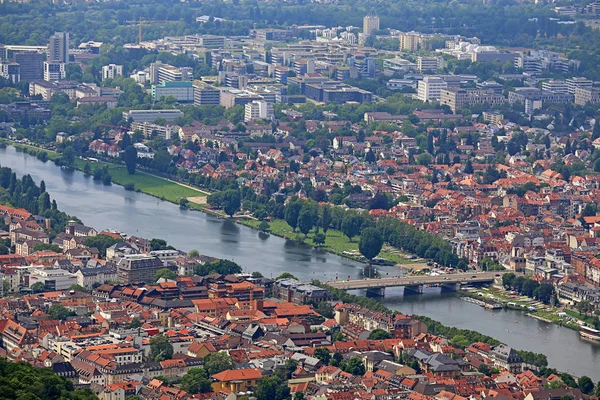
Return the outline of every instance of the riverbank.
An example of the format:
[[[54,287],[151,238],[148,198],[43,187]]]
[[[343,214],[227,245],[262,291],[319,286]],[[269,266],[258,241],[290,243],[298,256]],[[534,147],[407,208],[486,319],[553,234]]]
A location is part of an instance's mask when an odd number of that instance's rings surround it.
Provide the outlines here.
[[[92,169],[96,166],[105,167],[107,168],[112,178],[112,182],[123,187],[133,187],[135,191],[141,192],[157,198],[177,204],[184,198],[192,198],[207,197],[208,193],[205,191],[142,171],[138,169],[134,175],[129,174],[126,167],[111,163],[101,161],[95,162],[87,161],[76,158],[73,167],[75,169],[83,172],[86,164],[90,165]],[[60,158],[60,154],[58,152],[27,144],[19,143],[5,139],[0,142],[13,146],[18,151],[23,151],[36,156],[40,152],[44,151],[47,155],[47,160],[53,162]],[[202,211],[204,207],[198,200],[188,202],[188,207],[198,211]]]
[[[561,326],[577,331],[579,331],[580,325],[577,321],[578,319],[573,316],[565,316],[562,314],[569,314],[567,310],[557,307],[546,305],[534,299],[529,298],[525,296],[512,295],[504,289],[493,287],[491,288],[480,288],[459,292],[459,296],[482,300],[481,299],[492,300],[502,304],[504,308],[525,313],[528,316],[548,323],[552,323]]]
[[[188,199],[187,208],[206,213],[221,218],[229,218],[223,212],[207,208],[205,198],[211,193],[198,188],[149,173],[138,169],[134,175],[130,175],[124,166],[102,161],[95,162],[75,159],[73,168],[83,173],[86,163],[93,167],[98,166],[107,168],[112,177],[112,182],[123,187],[132,186],[134,190],[179,205],[182,198]],[[293,232],[291,227],[283,220],[272,220],[270,224],[269,233],[285,239],[304,243],[308,245],[351,260],[365,263],[366,261],[360,254],[358,250],[358,237],[351,241],[341,232],[336,230],[327,230],[325,245],[318,245],[313,242],[314,233],[310,233],[305,239],[299,232]],[[388,264],[392,264],[402,268],[410,269],[421,266],[418,260],[411,260],[398,250],[386,245],[378,256]],[[62,156],[57,152],[29,144],[20,143],[6,139],[0,139],[0,142],[12,146],[19,151],[23,151],[35,156],[42,151],[46,153],[48,161],[55,161]],[[231,219],[235,222],[259,231],[260,221],[242,216]]]

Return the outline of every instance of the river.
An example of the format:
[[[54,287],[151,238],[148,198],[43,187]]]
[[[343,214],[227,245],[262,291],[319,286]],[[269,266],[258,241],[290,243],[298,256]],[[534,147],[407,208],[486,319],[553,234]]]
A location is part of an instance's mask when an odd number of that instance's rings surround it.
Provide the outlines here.
[[[185,250],[197,249],[201,254],[233,260],[241,265],[247,272],[259,271],[268,277],[274,277],[284,272],[290,272],[302,279],[332,280],[337,276],[344,280],[348,275],[356,279],[362,275],[363,265],[323,251],[277,237],[263,234],[244,226],[200,212],[181,210],[177,205],[140,193],[128,191],[117,185],[106,186],[79,172],[63,170],[50,162],[41,162],[33,156],[18,152],[11,146],[0,150],[0,165],[10,167],[19,175],[30,174],[37,183],[43,179],[51,197],[57,201],[60,210],[80,218],[84,223],[99,229],[116,229],[130,234],[148,238],[163,238],[175,247]],[[600,380],[600,345],[581,340],[575,331],[538,321],[516,311],[489,311],[463,300],[452,294],[440,294],[439,289],[426,289],[425,294],[403,296],[402,289],[387,289],[383,303],[391,309],[430,317],[447,325],[476,330],[496,338],[514,347],[547,354],[551,366],[576,375],[588,375],[595,381]],[[378,272],[398,275],[402,272],[394,267],[381,267]]]

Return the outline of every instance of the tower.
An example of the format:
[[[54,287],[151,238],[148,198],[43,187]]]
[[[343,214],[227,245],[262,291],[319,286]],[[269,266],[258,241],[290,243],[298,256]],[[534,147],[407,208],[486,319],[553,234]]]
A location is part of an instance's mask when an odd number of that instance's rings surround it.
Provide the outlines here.
[[[368,35],[370,35],[375,31],[380,29],[380,20],[378,16],[372,15],[368,15],[364,17],[363,22],[363,34]]]
[[[69,32],[57,32],[50,37],[49,46],[49,54],[48,61],[53,62],[64,63],[68,63],[69,59]]]

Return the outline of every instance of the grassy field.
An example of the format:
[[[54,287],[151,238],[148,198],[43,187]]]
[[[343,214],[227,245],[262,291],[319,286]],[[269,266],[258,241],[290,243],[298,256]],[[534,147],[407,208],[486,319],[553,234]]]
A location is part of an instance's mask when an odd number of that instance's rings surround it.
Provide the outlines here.
[[[351,241],[340,231],[331,229],[327,231],[325,245],[321,248],[329,252],[351,258],[360,259],[361,256],[358,250],[358,245],[359,237],[357,236]],[[303,240],[307,245],[315,246],[313,241],[314,231],[310,232],[305,239],[300,231],[293,232],[292,228],[283,220],[275,220],[270,223],[270,233],[291,240]],[[415,261],[403,257],[396,253],[396,249],[385,247],[380,254],[379,257],[396,264],[411,264]],[[258,229],[260,221],[248,219],[238,221],[247,226]]]

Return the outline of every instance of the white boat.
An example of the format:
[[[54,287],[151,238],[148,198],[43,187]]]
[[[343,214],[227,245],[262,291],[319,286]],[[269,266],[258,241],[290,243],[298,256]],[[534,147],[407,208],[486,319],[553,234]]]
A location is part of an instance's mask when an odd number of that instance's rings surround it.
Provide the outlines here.
[[[579,332],[581,337],[597,341],[600,341],[600,330],[597,330],[587,326],[581,326]]]

